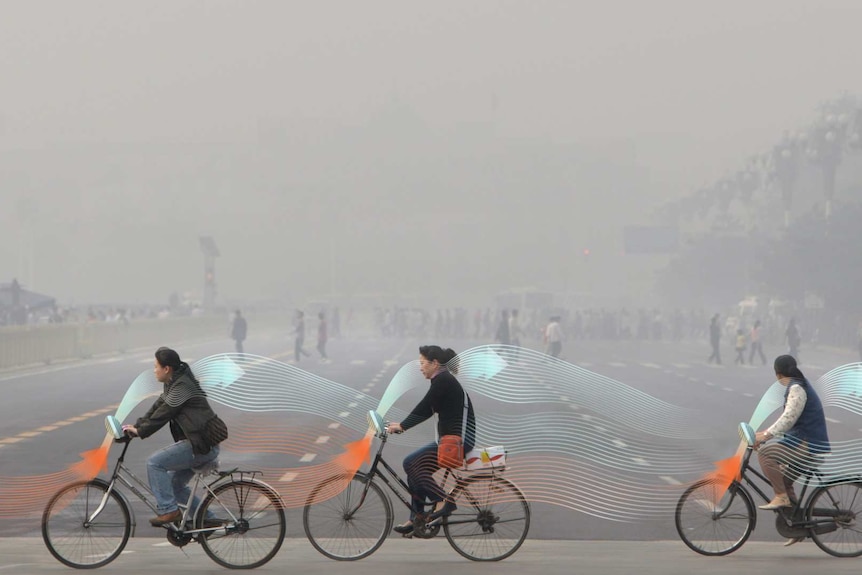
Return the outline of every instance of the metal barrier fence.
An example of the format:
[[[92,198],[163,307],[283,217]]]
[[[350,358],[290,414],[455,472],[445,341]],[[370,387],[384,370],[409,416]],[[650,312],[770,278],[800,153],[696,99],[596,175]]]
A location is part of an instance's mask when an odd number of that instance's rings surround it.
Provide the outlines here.
[[[205,339],[229,339],[229,322],[224,316],[203,316],[159,319],[140,319],[125,323],[120,322],[15,326],[0,328],[0,369],[36,364],[46,364],[57,361],[91,357],[97,355],[124,352],[128,350],[150,346],[155,348],[168,342],[176,342]]]

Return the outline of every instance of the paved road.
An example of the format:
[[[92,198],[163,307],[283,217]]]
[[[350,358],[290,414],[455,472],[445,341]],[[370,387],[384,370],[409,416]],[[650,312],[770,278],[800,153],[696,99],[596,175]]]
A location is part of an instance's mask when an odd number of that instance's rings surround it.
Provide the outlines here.
[[[104,433],[101,420],[112,409],[137,374],[151,367],[152,349],[90,361],[0,374],[0,388],[4,393],[0,414],[0,478],[50,474],[78,459],[77,454],[98,444]],[[749,418],[757,401],[774,379],[770,366],[706,366],[707,344],[700,342],[568,342],[563,358],[587,369],[615,379],[670,403],[702,410],[703,433],[689,447],[707,472],[710,462],[731,455],[736,445],[735,423]],[[378,398],[397,368],[416,357],[419,341],[361,340],[332,340],[329,347],[332,363],[321,363],[315,358],[301,361],[300,368]],[[534,503],[530,540],[586,539],[624,541],[676,539],[670,508],[658,510],[654,521],[634,523],[612,522],[548,503]],[[292,342],[286,334],[252,334],[246,345],[246,351],[286,361],[292,359]],[[833,367],[856,360],[850,351],[825,349],[808,351],[802,368],[812,380]],[[857,437],[862,424],[858,416],[845,412],[829,412],[830,432],[835,439]],[[39,509],[29,516],[0,523],[0,537],[38,536]],[[175,345],[188,360],[233,350],[230,340],[191,345]],[[143,475],[145,457],[168,436],[164,431],[143,448],[138,444],[130,453],[128,464]],[[764,512],[753,536],[754,540],[780,541],[770,527],[771,515]],[[658,474],[647,479],[671,490],[698,476],[674,477]],[[388,460],[398,463],[411,448],[395,439],[387,450]],[[289,425],[314,431],[322,422],[300,415],[291,415]],[[303,532],[297,510],[290,510],[287,535],[300,538]],[[284,467],[302,466],[303,453],[285,456]],[[408,411],[421,395],[406,395],[397,406]],[[475,341],[450,341],[445,344],[461,350],[483,343]],[[529,417],[531,407],[515,407],[515,413]],[[147,516],[147,509],[138,509],[139,523]],[[396,518],[400,520],[403,510],[396,510]]]
[[[373,555],[358,562],[336,562],[323,557],[303,539],[287,539],[278,555],[266,565],[256,569],[255,573],[350,575],[376,575],[395,572],[428,575],[443,572],[454,574],[491,573],[498,575],[520,575],[538,573],[549,575],[607,575],[744,574],[810,575],[818,572],[858,574],[860,567],[859,559],[841,559],[828,556],[810,542],[786,548],[776,543],[749,542],[734,554],[724,557],[703,557],[690,551],[677,541],[660,541],[642,542],[528,540],[516,554],[506,560],[491,564],[472,562],[457,555],[444,539],[417,541],[392,537]],[[226,573],[225,569],[215,564],[194,544],[179,550],[155,539],[131,539],[125,552],[112,563],[98,570],[99,574],[188,573]],[[13,573],[17,575],[71,572],[50,556],[39,538],[0,538],[0,573]]]

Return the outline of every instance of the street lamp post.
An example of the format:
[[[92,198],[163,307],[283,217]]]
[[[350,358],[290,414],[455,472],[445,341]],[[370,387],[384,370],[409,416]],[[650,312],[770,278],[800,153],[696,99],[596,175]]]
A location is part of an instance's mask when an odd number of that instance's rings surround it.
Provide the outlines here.
[[[202,252],[204,256],[204,283],[203,304],[205,312],[212,312],[214,308],[216,292],[215,271],[214,266],[216,257],[220,255],[219,251],[215,244],[214,239],[210,236],[201,236],[199,239]]]

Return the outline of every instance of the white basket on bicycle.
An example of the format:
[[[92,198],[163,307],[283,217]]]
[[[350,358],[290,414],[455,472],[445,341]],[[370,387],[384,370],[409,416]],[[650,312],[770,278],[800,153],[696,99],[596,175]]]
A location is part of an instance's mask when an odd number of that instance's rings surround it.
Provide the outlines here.
[[[503,446],[493,446],[495,447],[475,448],[465,454],[463,469],[467,471],[475,471],[495,469],[505,469],[506,465],[506,452]]]

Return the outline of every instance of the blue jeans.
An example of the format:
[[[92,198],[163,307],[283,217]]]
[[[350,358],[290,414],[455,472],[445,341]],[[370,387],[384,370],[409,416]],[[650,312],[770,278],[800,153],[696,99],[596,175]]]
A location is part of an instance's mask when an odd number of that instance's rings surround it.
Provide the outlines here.
[[[170,513],[178,509],[178,502],[184,504],[188,502],[190,491],[188,484],[194,475],[192,467],[199,466],[216,459],[220,451],[218,446],[214,446],[209,453],[202,455],[194,455],[190,441],[182,440],[157,451],[150,456],[147,461],[148,482],[157,502],[157,509],[160,515]],[[191,506],[194,511],[199,504],[199,499],[196,495]]]

